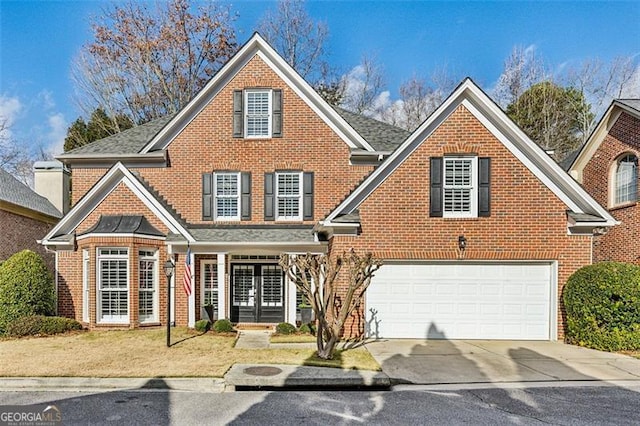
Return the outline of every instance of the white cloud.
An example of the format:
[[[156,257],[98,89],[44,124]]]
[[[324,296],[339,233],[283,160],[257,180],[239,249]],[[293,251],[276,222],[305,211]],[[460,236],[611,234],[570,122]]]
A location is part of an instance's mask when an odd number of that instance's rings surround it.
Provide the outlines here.
[[[0,125],[3,121],[5,125],[0,130],[0,139],[9,139],[13,136],[10,128],[15,122],[20,115],[23,109],[23,106],[18,97],[11,97],[3,95],[0,95]]]
[[[47,120],[48,128],[46,133],[44,136],[44,141],[47,147],[47,151],[55,155],[63,152],[64,148],[64,140],[66,136],[68,124],[65,119],[62,113],[56,113],[49,116]]]
[[[46,89],[45,89],[38,93],[37,98],[45,110],[50,110],[54,108],[55,108],[56,104],[53,98],[53,96],[52,92]]]

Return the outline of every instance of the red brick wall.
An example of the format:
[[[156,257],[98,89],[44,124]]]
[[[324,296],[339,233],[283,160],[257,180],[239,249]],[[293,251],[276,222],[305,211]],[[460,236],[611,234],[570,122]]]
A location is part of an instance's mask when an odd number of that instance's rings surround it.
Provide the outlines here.
[[[611,260],[640,263],[640,246],[637,242],[640,236],[640,213],[637,203],[631,203],[620,206],[612,206],[610,190],[610,178],[617,165],[617,161],[623,154],[630,153],[640,157],[640,119],[623,112],[608,133],[595,153],[583,170],[583,187],[602,205],[607,207],[616,220],[621,221],[620,225],[611,228],[605,235],[596,237],[594,241],[594,262]]]
[[[590,263],[591,236],[567,236],[566,206],[534,175],[522,164],[470,113],[462,105],[379,187],[359,207],[363,233],[356,237],[333,237],[332,248],[334,253],[353,247],[362,251],[372,251],[377,256],[384,259],[465,260],[558,260],[558,306],[562,306],[560,294],[567,279],[577,268]],[[451,153],[475,153],[481,157],[491,157],[491,216],[469,219],[429,218],[429,158]],[[467,238],[467,248],[462,258],[458,250],[458,238],[461,234]],[[560,339],[564,330],[561,310],[558,316]]]
[[[252,173],[252,221],[247,223],[264,224],[264,173],[287,169],[314,172],[314,219],[305,223],[312,224],[323,218],[372,170],[372,166],[349,166],[350,149],[324,121],[258,57],[254,57],[197,117],[177,136],[168,149],[171,166],[167,168],[147,168],[137,170],[182,216],[189,223],[213,223],[202,221],[202,204],[201,183],[202,173],[218,170],[235,170]],[[283,90],[283,138],[253,139],[232,138],[233,90],[252,87],[265,87]],[[107,169],[87,169],[73,168],[73,196],[74,204],[105,173]]]
[[[41,239],[52,229],[53,225],[46,223],[27,217],[3,210],[0,210],[0,262],[5,260],[14,254],[25,249],[31,250],[41,255],[52,273],[55,271],[55,256],[51,253],[47,253],[42,245],[36,242]]]

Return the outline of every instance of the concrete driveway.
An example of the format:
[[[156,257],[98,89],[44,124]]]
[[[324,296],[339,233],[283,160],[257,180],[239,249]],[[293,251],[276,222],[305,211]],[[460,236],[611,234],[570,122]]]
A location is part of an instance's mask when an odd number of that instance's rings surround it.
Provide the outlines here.
[[[632,357],[573,346],[558,342],[537,341],[426,340],[404,339],[391,339],[367,343],[366,347],[381,366],[384,373],[388,375],[394,384],[500,383],[517,382],[574,381],[601,381],[640,380],[640,360]]]

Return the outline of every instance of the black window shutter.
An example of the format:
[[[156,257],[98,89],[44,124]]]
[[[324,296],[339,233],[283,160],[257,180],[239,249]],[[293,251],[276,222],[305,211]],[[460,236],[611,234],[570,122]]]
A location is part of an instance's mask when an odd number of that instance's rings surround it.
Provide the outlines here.
[[[251,220],[251,172],[242,172],[241,175],[241,220]]]
[[[430,157],[430,217],[442,217],[443,215],[443,157]]]
[[[233,95],[233,137],[237,138],[241,138],[244,136],[244,132],[243,128],[244,122],[243,105],[244,101],[243,92],[242,90],[234,90]]]
[[[212,183],[213,173],[203,173],[202,178],[202,210],[203,220],[213,220],[213,187]]]
[[[314,184],[313,182],[314,176],[313,172],[303,172],[303,220],[313,220],[313,212],[314,190]]]
[[[265,221],[271,221],[275,220],[275,196],[274,173],[265,173],[264,186],[264,211]]]
[[[278,89],[274,89],[272,93],[272,137],[282,137],[282,90]]]
[[[479,166],[478,179],[478,216],[483,217],[490,217],[490,168],[491,158],[479,158],[478,161]]]

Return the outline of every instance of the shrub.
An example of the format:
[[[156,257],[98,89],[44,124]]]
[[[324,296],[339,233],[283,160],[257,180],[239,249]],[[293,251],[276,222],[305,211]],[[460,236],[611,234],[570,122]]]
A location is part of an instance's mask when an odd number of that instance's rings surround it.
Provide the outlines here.
[[[232,332],[234,331],[232,323],[229,320],[225,319],[219,319],[213,323],[213,327],[212,327],[215,332]]]
[[[276,327],[276,331],[278,334],[289,335],[287,334],[292,334],[296,332],[296,327],[290,323],[282,322],[283,323],[279,323]]]
[[[203,333],[209,331],[211,327],[211,323],[209,320],[203,319],[198,321],[195,324],[195,329],[199,332]]]
[[[611,351],[640,349],[640,267],[635,265],[615,262],[603,262],[581,268],[570,277],[564,289],[563,298],[566,312],[567,328],[567,342],[596,349]]]
[[[308,334],[314,334],[313,328],[312,328],[311,324],[302,324],[299,329],[300,334],[301,333]]]
[[[50,316],[50,317],[39,315],[21,317],[10,323],[7,327],[7,334],[20,337],[23,336],[50,335],[63,333],[74,330],[82,330],[82,325],[74,319]]]
[[[50,315],[54,314],[55,298],[55,290],[52,277],[41,256],[30,250],[24,250],[15,254],[5,261],[0,268],[0,333],[5,332],[8,324],[21,317],[32,315]]]

